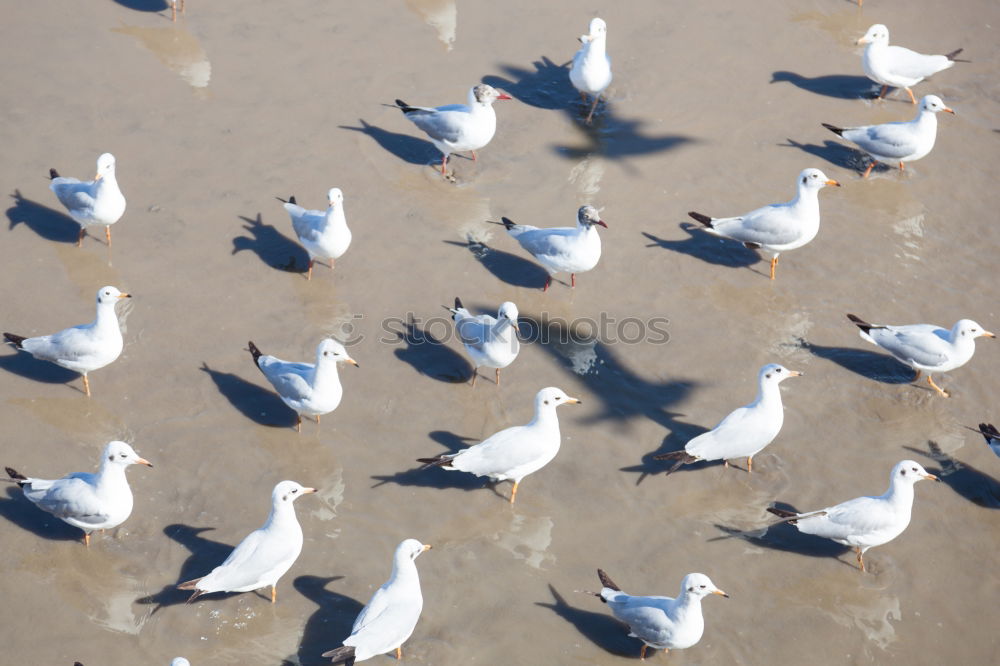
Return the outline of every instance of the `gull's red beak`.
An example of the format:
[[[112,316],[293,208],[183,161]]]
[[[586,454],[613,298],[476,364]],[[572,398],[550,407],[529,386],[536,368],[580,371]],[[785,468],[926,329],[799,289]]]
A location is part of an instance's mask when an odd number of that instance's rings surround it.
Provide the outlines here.
[[[599,219],[594,222],[594,223],[599,225],[605,228],[609,228],[605,221]]]
[[[505,93],[500,93],[498,97],[496,98],[499,100],[509,100],[513,99],[511,96]]]

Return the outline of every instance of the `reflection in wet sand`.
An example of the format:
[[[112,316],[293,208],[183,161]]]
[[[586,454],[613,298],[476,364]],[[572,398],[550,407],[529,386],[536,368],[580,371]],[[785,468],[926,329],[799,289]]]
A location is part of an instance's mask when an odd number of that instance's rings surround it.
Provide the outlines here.
[[[445,44],[448,50],[452,50],[456,38],[457,22],[457,9],[455,0],[405,0],[407,7],[413,12],[420,16],[425,23],[436,30],[440,41]]]
[[[197,38],[181,26],[173,25],[168,27],[154,28],[135,26],[124,26],[112,28],[113,32],[129,35],[136,38],[166,66],[180,76],[186,83],[197,89],[206,88],[209,84],[211,73],[211,65]]]

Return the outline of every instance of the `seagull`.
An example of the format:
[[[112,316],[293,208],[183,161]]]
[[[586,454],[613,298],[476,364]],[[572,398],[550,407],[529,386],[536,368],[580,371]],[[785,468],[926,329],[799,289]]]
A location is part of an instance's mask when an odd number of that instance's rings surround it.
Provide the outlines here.
[[[126,210],[126,201],[118,185],[115,174],[115,157],[109,153],[104,153],[97,159],[97,173],[94,180],[85,182],[69,177],[61,177],[53,167],[49,172],[51,181],[50,188],[67,210],[69,214],[81,227],[76,245],[80,247],[88,225],[104,225],[108,244],[111,247],[111,237],[110,226],[118,221]]]
[[[324,212],[317,210],[308,210],[298,205],[294,196],[290,196],[288,200],[278,198],[284,205],[285,210],[289,213],[294,230],[298,238],[309,254],[307,280],[311,280],[313,266],[316,260],[329,259],[331,270],[336,259],[343,255],[349,247],[352,237],[351,232],[347,225],[343,205],[343,194],[339,188],[331,188],[328,193],[329,208]]]
[[[513,480],[514,484],[509,503],[514,504],[520,481],[528,475],[540,469],[550,462],[559,451],[561,440],[556,409],[560,404],[581,404],[580,400],[567,396],[560,388],[548,387],[536,393],[534,418],[527,425],[508,428],[496,433],[483,441],[457,453],[439,455],[433,458],[423,458],[416,460],[425,464],[421,469],[437,466],[447,470],[458,470],[489,477],[493,481]]]
[[[940,98],[934,95],[926,95],[921,99],[919,112],[913,120],[904,122],[894,122],[850,128],[842,128],[822,122],[824,127],[857,145],[873,159],[864,173],[863,178],[867,178],[876,162],[898,162],[900,170],[905,170],[904,162],[917,160],[930,153],[936,140],[937,126],[936,114],[941,111],[955,114],[954,110],[946,106]]]
[[[972,358],[975,350],[975,338],[982,336],[993,338],[997,337],[974,321],[967,319],[958,320],[950,330],[928,324],[917,324],[896,326],[871,324],[852,314],[847,314],[848,319],[860,329],[861,338],[882,348],[902,363],[917,371],[913,381],[918,380],[923,370],[928,372],[927,380],[930,386],[943,397],[949,397],[949,393],[938,386],[933,380],[931,372],[947,372],[962,366]]]
[[[704,621],[701,608],[702,599],[711,594],[730,598],[725,592],[717,588],[707,575],[699,573],[690,573],[682,580],[680,593],[677,599],[663,596],[633,596],[623,592],[602,569],[598,569],[598,576],[604,588],[598,593],[592,593],[608,605],[617,619],[627,624],[630,630],[629,636],[639,638],[643,643],[640,653],[640,659],[644,660],[647,647],[665,650],[690,648],[701,639],[704,629]]]
[[[252,532],[239,543],[222,564],[215,568],[206,576],[181,583],[177,587],[183,590],[195,590],[186,603],[191,603],[201,595],[216,592],[245,592],[267,587],[271,587],[271,602],[276,603],[276,583],[295,562],[302,550],[303,535],[295,513],[293,504],[296,499],[306,494],[315,493],[316,489],[302,486],[295,481],[285,480],[276,484],[271,495],[271,511],[262,527]]]
[[[151,463],[140,457],[126,442],[112,441],[105,446],[97,473],[73,473],[56,480],[49,480],[26,477],[10,467],[5,468],[9,477],[21,487],[26,498],[43,510],[84,532],[84,544],[89,547],[91,531],[111,529],[123,523],[132,514],[133,498],[124,470],[132,464],[140,464],[152,467]]]
[[[911,460],[903,460],[895,465],[890,476],[890,487],[883,495],[859,497],[819,511],[800,513],[769,507],[767,511],[782,518],[778,523],[787,522],[796,526],[800,532],[830,539],[840,544],[854,548],[861,571],[866,571],[862,556],[869,548],[885,544],[900,535],[910,523],[914,495],[913,484],[924,479],[939,481],[938,477],[928,473],[920,464]]]
[[[451,153],[456,152],[471,151],[474,162],[476,158],[475,151],[484,147],[493,139],[496,128],[496,116],[492,106],[495,101],[513,99],[508,95],[500,92],[485,83],[470,88],[467,105],[447,105],[434,108],[410,106],[398,98],[394,105],[385,105],[401,109],[405,116],[424,132],[443,155],[441,166],[441,174],[446,176],[446,164]]]
[[[945,55],[924,55],[900,46],[890,46],[888,28],[881,24],[874,24],[868,30],[856,43],[860,45],[867,44],[862,59],[863,68],[868,78],[882,86],[878,99],[882,99],[889,87],[904,88],[908,94],[913,104],[917,103],[910,87],[918,83],[927,77],[954,66],[955,62],[969,62],[955,59],[964,49],[958,49]]]
[[[590,125],[595,110],[601,95],[611,83],[612,79],[610,60],[606,53],[607,27],[605,21],[599,18],[593,18],[589,26],[589,33],[578,38],[583,45],[574,56],[569,75],[572,84],[579,91],[584,103],[588,94],[593,97],[593,102],[585,122]]]
[[[783,409],[779,384],[787,378],[802,376],[801,372],[789,370],[778,364],[768,364],[761,368],[758,375],[758,394],[753,402],[732,412],[710,431],[702,434],[689,441],[683,450],[654,456],[657,460],[674,460],[674,465],[665,473],[668,475],[683,465],[702,460],[710,461],[723,459],[727,468],[729,459],[747,456],[748,473],[752,473],[752,457],[769,445],[779,433],[783,423]]]
[[[114,305],[122,298],[131,298],[130,294],[121,292],[113,286],[105,286],[97,291],[96,317],[93,322],[65,329],[54,334],[30,338],[5,332],[3,337],[17,348],[25,350],[37,359],[49,361],[82,375],[86,396],[91,395],[88,377],[89,372],[104,367],[117,359],[123,350],[123,340]]]
[[[415,559],[424,552],[433,548],[414,539],[406,539],[397,546],[394,554],[392,572],[388,581],[379,588],[355,620],[351,635],[343,641],[343,646],[323,653],[322,658],[330,658],[333,663],[364,661],[378,655],[394,651],[398,661],[402,659],[401,645],[410,637],[419,619],[422,609],[423,601]]]
[[[254,362],[275,389],[283,402],[297,413],[296,431],[301,432],[302,415],[315,416],[319,425],[321,415],[334,411],[339,406],[343,393],[336,365],[341,360],[359,368],[358,363],[350,357],[342,344],[331,338],[326,338],[319,343],[316,353],[316,364],[283,361],[273,356],[263,354],[251,340],[248,344]]]
[[[516,224],[506,217],[502,217],[502,222],[490,222],[494,224],[502,224],[510,235],[518,241],[522,247],[534,256],[549,273],[543,291],[547,291],[552,281],[552,275],[562,272],[571,272],[571,286],[575,288],[575,275],[590,270],[596,266],[601,256],[601,242],[595,224],[607,228],[606,222],[602,220],[596,208],[590,205],[584,205],[578,210],[576,227],[539,228],[533,226]]]
[[[808,167],[797,176],[797,195],[789,202],[762,207],[738,217],[714,218],[692,211],[688,215],[705,226],[709,234],[742,242],[749,249],[762,249],[771,255],[770,278],[774,279],[779,253],[798,248],[810,242],[818,233],[820,222],[818,191],[828,185],[840,187],[840,183],[827,177],[822,171]]]
[[[996,456],[1000,457],[1000,433],[994,425],[987,423],[979,423],[978,431],[985,439],[986,443]]]
[[[500,386],[500,370],[511,364],[519,353],[519,343],[517,335],[520,331],[518,323],[518,311],[516,305],[509,301],[501,304],[496,318],[486,314],[474,316],[464,307],[460,298],[456,297],[454,308],[445,307],[452,313],[457,334],[475,365],[472,381],[474,387],[480,366],[496,368],[496,384]]]

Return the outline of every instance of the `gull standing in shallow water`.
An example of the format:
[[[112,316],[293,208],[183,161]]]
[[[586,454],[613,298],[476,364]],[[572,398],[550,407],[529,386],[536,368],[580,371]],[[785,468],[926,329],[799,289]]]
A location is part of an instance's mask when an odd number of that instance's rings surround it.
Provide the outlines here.
[[[504,302],[500,307],[496,318],[486,314],[474,316],[465,308],[460,299],[456,296],[454,308],[446,308],[452,313],[457,335],[475,364],[471,385],[475,386],[479,366],[496,368],[496,385],[500,386],[500,370],[511,364],[519,353],[519,342],[517,336],[519,332],[517,306],[511,302]]]
[[[928,473],[920,464],[911,460],[903,460],[895,465],[890,476],[890,487],[883,495],[859,497],[822,510],[803,513],[768,507],[767,511],[784,519],[776,523],[787,522],[794,525],[800,532],[830,539],[840,544],[854,548],[861,571],[866,571],[862,555],[870,548],[885,544],[897,537],[905,530],[910,521],[914,495],[913,484],[924,479],[939,481],[938,477]]]
[[[752,457],[769,445],[779,433],[783,423],[783,408],[779,385],[785,378],[801,376],[801,372],[789,370],[778,364],[767,364],[758,373],[758,394],[753,402],[732,412],[710,431],[696,437],[689,441],[683,450],[654,456],[658,460],[674,460],[674,465],[666,472],[667,476],[682,465],[700,461],[724,460],[727,467],[729,459],[747,457],[748,473],[752,473]]]
[[[927,95],[922,98],[917,116],[913,120],[904,122],[894,122],[849,128],[843,128],[822,122],[824,127],[855,144],[873,159],[863,174],[863,178],[867,178],[876,162],[892,163],[898,162],[900,170],[905,170],[904,162],[918,160],[930,153],[936,141],[937,125],[936,114],[941,111],[955,114],[954,110],[946,106],[940,98],[934,95]]]
[[[118,221],[126,210],[126,201],[117,183],[115,171],[116,159],[111,153],[104,153],[97,159],[97,173],[94,180],[85,182],[69,177],[60,177],[55,168],[50,169],[50,188],[67,210],[69,214],[81,227],[76,245],[81,246],[87,227],[93,225],[104,226],[109,247],[111,246],[110,226]]]
[[[688,215],[705,226],[707,232],[713,235],[738,241],[751,249],[762,249],[770,255],[770,279],[774,279],[779,253],[805,246],[817,235],[820,224],[820,214],[818,196],[818,191],[828,185],[840,187],[840,183],[827,177],[821,170],[809,168],[802,171],[797,178],[797,192],[795,197],[787,203],[774,204],[759,208],[738,217],[714,218],[692,211]]]
[[[568,271],[571,275],[571,286],[575,288],[575,275],[590,270],[596,266],[601,256],[601,240],[595,226],[609,227],[594,206],[584,205],[578,210],[576,227],[539,228],[534,226],[516,224],[504,216],[501,222],[490,222],[494,224],[502,224],[510,235],[527,251],[533,255],[549,273],[543,292],[549,288],[554,274]]]
[[[676,599],[663,596],[633,596],[623,592],[602,569],[598,569],[598,576],[604,588],[598,593],[592,593],[608,605],[615,617],[629,626],[629,636],[639,638],[643,643],[640,653],[640,659],[644,660],[647,646],[656,649],[685,649],[693,646],[701,639],[704,629],[704,621],[701,608],[702,599],[711,594],[729,597],[726,593],[716,587],[706,575],[699,573],[687,574],[682,581],[680,594]]]
[[[290,216],[293,227],[297,237],[308,253],[309,257],[307,280],[311,280],[314,263],[318,260],[328,259],[330,268],[334,268],[335,260],[344,254],[351,243],[352,235],[347,225],[343,204],[343,194],[339,188],[331,188],[328,192],[328,207],[327,211],[308,210],[298,205],[294,196],[290,196],[288,200],[277,198],[284,203],[284,207]]]
[[[123,523],[131,514],[133,507],[133,497],[124,470],[132,464],[140,464],[152,467],[151,463],[140,457],[127,443],[120,441],[110,441],[104,449],[98,473],[73,473],[54,481],[26,477],[10,467],[5,468],[9,477],[21,487],[26,498],[43,510],[71,525],[84,531],[84,543],[89,547],[90,533],[95,530],[112,529]]]
[[[297,414],[296,431],[301,432],[302,415],[315,416],[319,425],[321,415],[334,411],[338,407],[343,395],[343,391],[336,364],[341,361],[359,367],[358,363],[350,357],[342,344],[330,338],[325,338],[317,347],[315,364],[284,361],[273,356],[263,354],[252,341],[248,342],[249,350],[256,365],[276,390],[281,400]]]
[[[240,542],[223,563],[214,569],[206,576],[181,583],[177,587],[183,590],[195,590],[186,603],[191,603],[201,595],[216,592],[245,592],[267,587],[271,587],[271,602],[276,603],[276,583],[295,562],[302,550],[303,535],[294,510],[294,501],[305,494],[315,493],[317,489],[305,487],[294,481],[286,480],[275,485],[271,497],[271,510],[264,525],[251,533]]]
[[[962,366],[972,358],[975,350],[975,338],[982,336],[993,338],[997,337],[974,321],[967,319],[958,320],[950,330],[928,324],[917,324],[896,326],[871,324],[852,314],[847,314],[848,318],[860,329],[861,338],[884,349],[899,361],[915,370],[914,382],[920,378],[922,370],[928,372],[927,381],[932,388],[944,397],[949,397],[949,393],[938,386],[933,380],[931,372],[947,372]]]
[[[121,292],[113,286],[105,286],[97,291],[96,317],[93,322],[65,329],[54,334],[35,337],[26,337],[4,332],[4,338],[18,349],[22,349],[38,359],[52,362],[82,375],[86,396],[91,396],[88,377],[88,372],[104,367],[117,359],[123,350],[123,340],[114,305],[121,299],[130,298],[130,294]]]
[[[394,554],[392,572],[388,581],[379,588],[355,620],[351,635],[343,641],[343,646],[323,653],[322,657],[331,659],[332,663],[364,661],[378,655],[394,651],[397,661],[402,659],[401,645],[409,638],[415,628],[422,610],[423,601],[415,558],[432,547],[413,539],[406,539],[397,546]]]
[[[583,45],[574,56],[569,75],[572,84],[579,91],[584,103],[588,94],[594,98],[585,122],[590,124],[601,95],[610,84],[612,80],[611,63],[606,51],[607,25],[601,18],[593,18],[590,23],[588,34],[578,38]]]
[[[485,147],[493,138],[496,128],[496,115],[492,106],[495,101],[513,99],[508,95],[500,92],[485,83],[470,88],[467,105],[447,105],[434,108],[410,106],[397,98],[395,105],[385,105],[401,109],[407,118],[423,131],[442,154],[441,174],[446,176],[446,165],[451,153],[456,152],[471,151],[473,160],[476,160],[475,150]]]
[[[856,42],[858,45],[867,44],[862,59],[863,68],[868,78],[882,85],[878,99],[882,99],[890,86],[905,89],[913,104],[917,103],[910,88],[927,77],[951,67],[957,62],[956,56],[962,52],[961,48],[945,55],[925,55],[900,46],[890,46],[888,28],[881,24],[875,24]]]
[[[486,476],[495,481],[510,480],[514,482],[510,503],[514,504],[520,481],[528,475],[540,469],[550,462],[559,451],[561,439],[556,408],[562,404],[581,404],[578,399],[569,397],[559,388],[549,387],[541,390],[535,396],[535,416],[528,425],[511,427],[496,433],[483,441],[457,453],[442,454],[433,458],[422,458],[417,461],[425,464],[421,469],[437,466],[447,470],[455,470],[473,473],[477,476]]]

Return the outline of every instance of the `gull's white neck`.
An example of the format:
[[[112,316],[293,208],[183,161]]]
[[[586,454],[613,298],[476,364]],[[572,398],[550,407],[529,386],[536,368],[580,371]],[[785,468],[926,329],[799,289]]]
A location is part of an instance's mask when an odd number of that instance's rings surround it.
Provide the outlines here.
[[[120,332],[118,321],[115,311],[115,307],[116,301],[108,301],[98,303],[96,309],[96,315],[94,323],[94,328],[104,331],[116,330]]]
[[[913,482],[901,481],[894,475],[889,488],[880,498],[887,501],[893,508],[894,510],[902,512],[908,515],[911,511],[914,495]]]
[[[325,215],[325,220],[327,228],[346,228],[346,217],[342,204],[330,204]]]
[[[419,577],[415,562],[407,553],[400,557],[394,558],[393,567],[389,582],[399,584],[415,587],[419,591]]]
[[[537,427],[554,431],[558,437],[559,427],[558,418],[556,412],[556,405],[550,401],[550,404],[545,405],[543,401],[536,402],[535,416],[528,425],[530,427]]]
[[[330,388],[341,386],[336,360],[329,357],[324,357],[320,352],[313,370],[311,383],[312,388],[318,392],[322,392]]]
[[[781,412],[782,408],[781,394],[778,382],[772,382],[762,377],[760,381],[757,397],[751,406],[760,406],[766,409],[775,409]]]
[[[279,500],[272,503],[272,507],[267,519],[263,527],[265,529],[276,527],[281,528],[292,526],[301,531],[294,508],[294,503],[291,501],[283,501]]]
[[[606,35],[600,35],[592,39],[586,46],[584,58],[588,60],[606,57]]]

